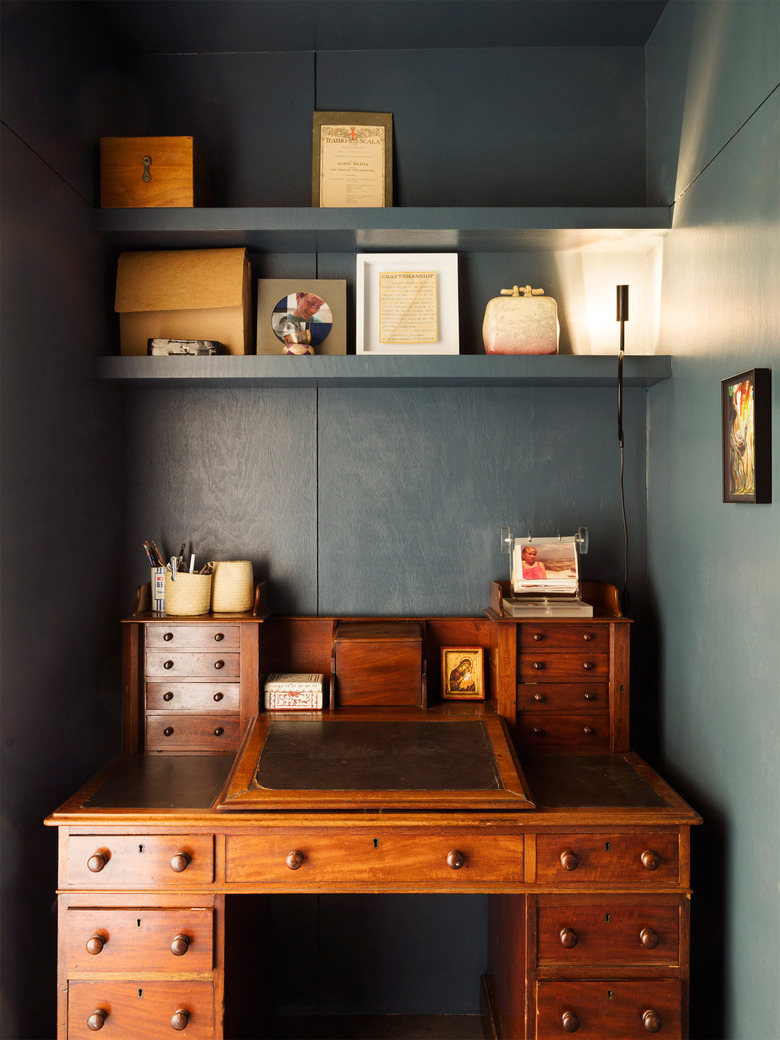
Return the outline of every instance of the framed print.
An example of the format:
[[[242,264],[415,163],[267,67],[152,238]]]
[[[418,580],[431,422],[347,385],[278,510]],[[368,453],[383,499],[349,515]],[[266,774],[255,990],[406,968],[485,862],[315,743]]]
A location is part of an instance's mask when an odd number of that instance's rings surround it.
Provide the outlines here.
[[[296,277],[285,279],[259,279],[257,289],[257,355],[346,355],[347,333],[346,280],[308,278]]]
[[[428,254],[358,254],[356,278],[356,353],[361,354],[459,354],[459,326],[457,253],[432,253]]]
[[[312,202],[313,207],[336,208],[392,207],[392,113],[314,111],[313,122]]]
[[[442,663],[442,699],[485,700],[484,667],[484,652],[482,648],[463,648],[441,647]]]
[[[722,381],[722,403],[723,502],[771,503],[771,369],[753,369]]]

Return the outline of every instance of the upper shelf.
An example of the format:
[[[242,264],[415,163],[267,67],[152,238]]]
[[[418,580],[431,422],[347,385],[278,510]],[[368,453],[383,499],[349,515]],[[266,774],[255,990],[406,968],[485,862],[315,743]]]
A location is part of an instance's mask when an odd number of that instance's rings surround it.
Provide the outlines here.
[[[187,208],[95,209],[95,228],[106,241],[125,249],[246,247],[253,252],[352,252],[364,250],[445,250],[467,252],[555,252],[588,249],[647,252],[671,228],[671,210],[667,207],[553,207],[373,208],[337,209],[272,207],[268,208]]]
[[[242,356],[192,357],[99,357],[95,359],[95,373],[98,378],[135,386],[176,387],[349,387],[542,387],[615,387],[617,382],[618,361],[616,356],[596,355],[518,356],[511,357],[482,355],[370,356],[365,355],[296,357],[247,355]],[[623,380],[626,387],[648,387],[671,377],[671,357],[667,355],[624,356]]]

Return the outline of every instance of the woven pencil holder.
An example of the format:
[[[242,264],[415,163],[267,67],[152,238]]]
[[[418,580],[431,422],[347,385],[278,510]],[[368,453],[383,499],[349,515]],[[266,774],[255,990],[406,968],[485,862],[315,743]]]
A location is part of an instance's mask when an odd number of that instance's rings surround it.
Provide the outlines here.
[[[170,572],[166,572],[165,581],[165,612],[170,615],[181,616],[199,615],[208,613],[210,604],[212,576],[183,572],[177,573],[176,580],[172,579]]]
[[[252,561],[216,561],[214,567],[211,594],[211,610],[216,613],[225,613],[244,612],[252,609],[254,592]]]

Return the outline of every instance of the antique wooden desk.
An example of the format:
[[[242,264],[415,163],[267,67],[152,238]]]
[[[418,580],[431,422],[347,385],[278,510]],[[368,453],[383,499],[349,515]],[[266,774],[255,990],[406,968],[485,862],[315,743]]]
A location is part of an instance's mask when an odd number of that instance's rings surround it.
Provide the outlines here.
[[[146,681],[144,663],[169,632],[174,644],[185,622],[139,614],[129,619],[125,692],[136,745],[46,820],[59,829],[59,1036],[158,1037],[180,1032],[189,1037],[269,1037],[268,1010],[259,996],[248,1006],[233,996],[242,959],[262,948],[263,935],[252,935],[248,951],[225,909],[256,893],[489,893],[489,948],[482,985],[485,1036],[538,1039],[576,1032],[587,1038],[687,1037],[689,929],[689,831],[700,819],[636,754],[609,746],[626,727],[614,714],[627,710],[627,623],[602,608],[592,620],[506,623],[506,618],[426,619],[424,659],[433,662],[444,645],[485,647],[492,692],[515,690],[519,705],[528,694],[523,658],[526,635],[545,673],[543,708],[554,722],[549,698],[562,697],[556,743],[515,759],[514,744],[524,747],[522,733],[496,710],[501,698],[480,702],[440,702],[435,676],[425,666],[421,706],[330,708],[321,715],[250,717],[241,703],[231,710],[246,717],[241,754],[213,751],[150,751],[143,740],[157,740],[160,728],[153,716],[160,695],[156,675]],[[353,761],[315,789],[320,753],[301,757],[303,791],[290,782],[290,744],[311,725],[328,739],[351,724],[389,727],[387,747],[405,747],[404,724],[428,755],[431,733],[447,735],[427,790],[417,774],[409,781],[360,779],[376,772],[370,760],[356,782]],[[332,625],[327,619],[271,619],[253,626],[248,657],[292,670],[329,671]],[[186,733],[203,733],[203,703],[220,705],[211,674],[193,679],[208,692],[176,686]],[[230,643],[229,618],[189,620],[184,642],[221,636]],[[258,754],[277,733],[275,773],[261,775]],[[254,699],[258,685],[236,664],[240,687]],[[594,749],[586,732],[597,717],[602,738]],[[589,699],[577,700],[589,692],[607,699],[593,716]],[[542,633],[546,656],[538,656],[533,633]],[[448,776],[446,753],[459,762]],[[582,639],[586,658],[571,648]]]

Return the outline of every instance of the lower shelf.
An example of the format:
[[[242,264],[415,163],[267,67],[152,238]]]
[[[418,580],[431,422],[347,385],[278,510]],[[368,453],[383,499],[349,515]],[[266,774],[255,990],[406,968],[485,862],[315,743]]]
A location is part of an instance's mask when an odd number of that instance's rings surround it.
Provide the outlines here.
[[[522,386],[579,387],[611,387],[617,384],[618,364],[617,355],[494,356],[461,354],[429,356],[358,355],[295,357],[254,355],[199,357],[104,356],[95,359],[95,376],[99,379],[136,386],[207,387],[392,387],[515,387]],[[671,355],[649,355],[624,357],[623,384],[628,387],[648,387],[671,377]]]

